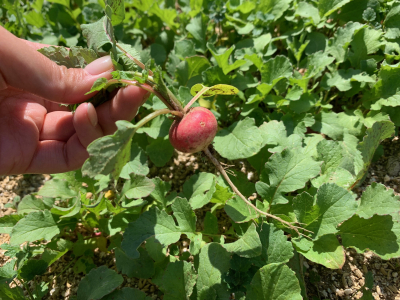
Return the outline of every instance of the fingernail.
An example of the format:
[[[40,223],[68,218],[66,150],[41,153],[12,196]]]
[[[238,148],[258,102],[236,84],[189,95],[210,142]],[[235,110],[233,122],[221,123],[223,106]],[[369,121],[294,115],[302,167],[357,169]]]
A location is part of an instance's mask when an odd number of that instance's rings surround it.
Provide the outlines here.
[[[96,126],[98,122],[97,113],[95,109],[95,108],[92,103],[88,103],[87,108],[87,113],[89,120],[94,127]]]
[[[113,65],[110,56],[105,56],[95,60],[89,64],[85,67],[85,71],[91,75],[98,75],[107,71],[113,68]]]

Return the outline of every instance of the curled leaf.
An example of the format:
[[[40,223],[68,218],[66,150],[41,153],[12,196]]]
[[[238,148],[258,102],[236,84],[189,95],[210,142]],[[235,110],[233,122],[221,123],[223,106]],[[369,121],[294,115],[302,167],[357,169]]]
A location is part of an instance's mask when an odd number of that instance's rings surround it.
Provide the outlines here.
[[[202,94],[203,97],[208,97],[216,95],[234,95],[238,93],[240,91],[235,87],[230,85],[222,84],[218,84],[211,87],[206,87],[201,84],[197,84],[192,87],[190,93],[194,96],[200,92],[201,92],[201,95],[198,95],[199,98]]]

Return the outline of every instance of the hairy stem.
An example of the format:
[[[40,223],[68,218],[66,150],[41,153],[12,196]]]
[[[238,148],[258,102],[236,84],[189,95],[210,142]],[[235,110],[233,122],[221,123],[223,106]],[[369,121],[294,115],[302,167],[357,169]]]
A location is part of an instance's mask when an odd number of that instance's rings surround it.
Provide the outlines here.
[[[206,149],[202,150],[211,161],[222,175],[228,183],[232,189],[244,202],[258,213],[265,216],[272,218],[280,222],[296,232],[299,236],[303,235],[304,236],[303,234],[299,232],[299,229],[304,229],[302,230],[308,231],[306,229],[292,225],[291,223],[280,218],[276,216],[265,212],[259,209],[248,200],[246,198],[237,188],[232,182],[227,174],[225,170],[220,163],[212,154],[207,147]]]
[[[170,110],[176,110],[167,99],[166,99],[157,91],[151,86],[150,85],[145,83],[143,84],[139,83],[139,82],[134,80],[116,79],[112,79],[107,82],[106,88],[111,85],[117,83],[121,83],[129,85],[137,86],[150,92],[157,96]]]
[[[141,62],[132,56],[124,49],[117,43],[116,44],[117,48],[118,48],[123,52],[124,52],[125,55],[135,62],[138,66],[144,70],[145,69],[145,65]],[[149,73],[152,77],[153,76],[153,72],[150,70],[149,69]]]

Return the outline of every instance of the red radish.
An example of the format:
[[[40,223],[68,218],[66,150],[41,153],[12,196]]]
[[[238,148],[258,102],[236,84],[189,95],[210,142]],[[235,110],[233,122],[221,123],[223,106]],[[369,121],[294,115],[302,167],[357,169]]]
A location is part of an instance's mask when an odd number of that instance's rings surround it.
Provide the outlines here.
[[[218,127],[216,119],[210,110],[202,107],[194,107],[180,120],[175,120],[171,126],[169,133],[169,138],[173,147],[179,151],[186,153],[195,153],[203,150],[212,142],[217,132]]]

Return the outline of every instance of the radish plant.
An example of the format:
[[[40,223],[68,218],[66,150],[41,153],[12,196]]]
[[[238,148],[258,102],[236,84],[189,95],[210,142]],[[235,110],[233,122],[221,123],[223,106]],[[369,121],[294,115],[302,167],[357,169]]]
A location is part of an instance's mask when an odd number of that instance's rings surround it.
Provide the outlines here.
[[[74,44],[60,40],[61,47],[46,47],[38,51],[60,64],[69,67],[84,67],[99,56],[110,55],[115,69],[111,79],[100,78],[87,93],[95,95],[89,101],[100,106],[117,89],[133,84],[153,93],[132,122],[118,120],[115,134],[98,139],[88,146],[89,157],[80,170],[63,174],[55,174],[38,192],[15,201],[16,214],[0,218],[0,232],[12,235],[9,243],[0,246],[12,260],[0,268],[0,299],[24,299],[21,284],[31,299],[43,298],[49,291],[50,282],[39,281],[37,275],[47,274],[50,266],[63,256],[70,259],[69,266],[76,274],[84,275],[75,295],[77,299],[147,299],[139,289],[123,287],[123,276],[152,280],[165,299],[306,299],[315,295],[308,295],[301,264],[304,258],[332,269],[341,269],[345,262],[345,249],[351,247],[360,253],[369,250],[384,259],[400,257],[399,199],[393,191],[378,183],[368,185],[360,196],[354,193],[367,176],[369,165],[382,154],[380,143],[398,133],[400,106],[398,102],[399,79],[398,8],[394,3],[339,1],[284,1],[275,4],[253,1],[162,2],[158,3],[106,1],[104,9],[94,3],[82,4],[72,1],[82,12],[60,4],[43,4],[48,11],[58,7],[68,15],[79,16],[72,32],[81,31]],[[172,159],[175,150],[204,157],[215,172],[195,172],[179,185],[151,173],[150,168],[164,168]],[[93,249],[115,254],[116,270],[94,264]],[[241,172],[225,163],[240,161],[247,172]],[[89,15],[89,7],[101,11],[100,15]],[[189,245],[184,252],[181,246],[184,240]],[[11,19],[8,30],[16,32]],[[362,292],[368,297],[370,290],[363,288]],[[23,33],[33,40],[28,29]]]

